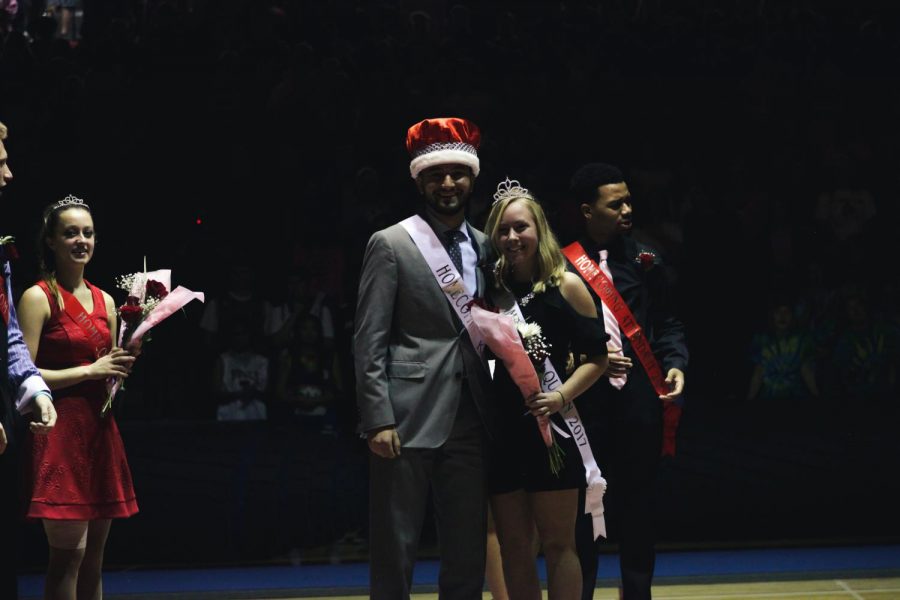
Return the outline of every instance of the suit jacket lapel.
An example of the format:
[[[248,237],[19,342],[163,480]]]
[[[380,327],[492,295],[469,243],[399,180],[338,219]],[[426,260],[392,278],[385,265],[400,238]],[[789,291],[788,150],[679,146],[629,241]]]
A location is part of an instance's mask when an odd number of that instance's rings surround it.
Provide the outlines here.
[[[483,271],[483,267],[487,264],[487,258],[490,254],[489,249],[488,242],[483,234],[474,229],[467,221],[466,224],[469,236],[473,243],[473,247],[476,257],[475,273],[476,273],[477,288],[474,292],[475,296],[479,298],[485,296],[485,279]]]

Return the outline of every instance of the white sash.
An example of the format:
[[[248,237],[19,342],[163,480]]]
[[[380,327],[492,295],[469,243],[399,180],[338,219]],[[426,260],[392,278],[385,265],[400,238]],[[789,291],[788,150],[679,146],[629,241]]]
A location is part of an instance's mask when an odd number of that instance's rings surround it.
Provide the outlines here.
[[[592,514],[593,534],[595,540],[599,536],[606,537],[603,498],[607,485],[595,460],[582,422],[574,402],[568,400],[561,409],[560,412],[572,436],[562,431],[550,420],[554,428],[559,434],[566,438],[573,437],[579,450],[584,468],[587,487],[585,497],[585,514]],[[544,364],[544,372],[541,382],[542,390],[546,392],[553,391],[563,384],[548,356]],[[516,323],[525,323],[525,318],[518,304],[512,299],[513,303],[511,308],[503,310],[503,314],[509,315]]]
[[[445,248],[427,222],[418,215],[414,215],[400,222],[401,226],[406,230],[421,253],[438,284],[446,296],[449,303],[467,330],[470,339],[478,355],[483,358],[485,344],[480,331],[473,321],[470,312],[469,302],[475,299],[475,295],[466,290],[461,274],[455,268]]]

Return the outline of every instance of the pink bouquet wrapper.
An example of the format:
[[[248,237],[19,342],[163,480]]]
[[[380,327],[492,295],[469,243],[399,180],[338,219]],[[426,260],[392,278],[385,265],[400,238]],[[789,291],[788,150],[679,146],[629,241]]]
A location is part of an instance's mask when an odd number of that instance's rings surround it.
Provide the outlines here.
[[[470,314],[483,336],[486,344],[503,363],[511,378],[519,388],[524,398],[528,398],[541,391],[540,381],[535,368],[523,345],[515,323],[511,316],[486,310],[474,304],[470,308]],[[536,417],[542,437],[548,448],[553,445],[550,422],[548,417]]]
[[[147,331],[167,318],[179,310],[189,302],[196,299],[203,303],[205,299],[204,293],[200,292],[194,292],[186,288],[180,286],[173,290],[155,307],[151,310],[130,336],[129,342],[135,342],[140,340]]]
[[[173,314],[194,299],[205,302],[205,295],[201,292],[195,292],[180,286],[173,290],[155,307],[149,312],[138,326],[131,334],[129,338],[129,343],[139,341],[147,331]],[[147,273],[147,278],[158,281],[166,286],[168,290],[170,286],[170,270],[161,270]],[[116,395],[122,384],[122,378],[116,378],[110,389],[108,402]],[[120,327],[118,346],[122,346],[125,327]]]

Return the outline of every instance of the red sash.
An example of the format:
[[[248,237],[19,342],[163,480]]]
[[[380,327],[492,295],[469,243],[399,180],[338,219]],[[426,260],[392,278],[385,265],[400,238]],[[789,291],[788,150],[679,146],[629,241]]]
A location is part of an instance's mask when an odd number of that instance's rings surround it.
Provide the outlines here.
[[[604,274],[596,262],[589,258],[586,252],[579,242],[574,242],[561,251],[566,257],[614,316],[622,332],[628,339],[638,359],[648,376],[657,394],[664,395],[670,391],[660,366],[649,343],[635,317],[610,280]],[[664,402],[662,455],[675,455],[675,435],[682,408],[673,402]]]
[[[108,352],[105,346],[111,341],[101,333],[94,324],[90,316],[85,310],[82,304],[75,298],[73,294],[61,287],[57,286],[64,302],[65,311],[70,317],[86,334],[94,346],[95,350],[95,356],[98,358]],[[93,291],[93,287],[86,283],[91,291],[93,302],[95,311],[98,298]]]

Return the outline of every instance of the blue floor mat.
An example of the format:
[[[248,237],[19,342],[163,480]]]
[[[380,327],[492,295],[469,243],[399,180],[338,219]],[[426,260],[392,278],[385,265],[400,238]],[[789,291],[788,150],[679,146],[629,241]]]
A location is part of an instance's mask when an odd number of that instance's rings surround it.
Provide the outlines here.
[[[295,590],[299,593],[310,590],[340,590],[357,591],[368,587],[368,563],[336,565],[280,566],[238,568],[109,571],[104,574],[104,595],[197,594],[201,593],[271,591]],[[900,545],[878,546],[740,550],[660,553],[657,558],[656,576],[660,578],[688,578],[743,577],[757,579],[770,576],[774,579],[792,575],[800,577],[816,574],[841,573],[842,577],[848,574],[900,570]],[[438,570],[437,561],[422,561],[416,564],[414,585],[427,587],[436,586]],[[19,578],[21,599],[40,598],[43,587],[43,577],[39,575],[24,575]],[[600,580],[612,580],[618,577],[618,559],[611,555],[602,555],[598,576]]]

